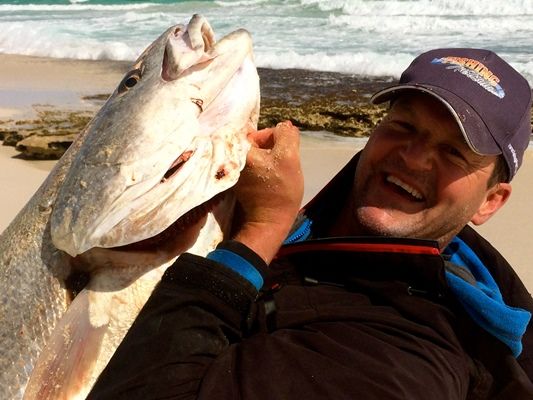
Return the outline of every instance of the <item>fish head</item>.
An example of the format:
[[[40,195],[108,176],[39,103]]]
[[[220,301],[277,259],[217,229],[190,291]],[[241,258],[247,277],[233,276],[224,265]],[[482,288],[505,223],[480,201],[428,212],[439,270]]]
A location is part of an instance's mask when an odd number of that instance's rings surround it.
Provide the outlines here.
[[[208,212],[210,207],[219,203],[220,195],[235,184],[244,165],[250,145],[246,134],[257,126],[259,107],[259,80],[254,63],[251,36],[244,30],[237,30],[216,42],[212,29],[203,17],[195,15],[187,25],[176,25],[166,31],[144,51],[104,105],[89,124],[81,146],[60,189],[51,215],[50,226],[52,241],[57,248],[73,256],[81,254],[92,248],[115,248],[145,241],[164,232],[188,215]]]

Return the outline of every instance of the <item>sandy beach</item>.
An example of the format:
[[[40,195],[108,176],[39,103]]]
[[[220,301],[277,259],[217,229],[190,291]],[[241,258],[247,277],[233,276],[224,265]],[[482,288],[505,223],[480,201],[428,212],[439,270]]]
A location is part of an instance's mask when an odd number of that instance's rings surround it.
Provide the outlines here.
[[[34,105],[48,105],[71,108],[87,106],[81,96],[110,93],[123,76],[126,64],[106,61],[91,61],[48,59],[0,54],[0,119],[18,118],[23,115],[31,114]],[[531,207],[528,201],[533,195],[533,189],[530,183],[533,179],[533,150],[529,149],[526,155],[523,166],[513,182],[513,193],[507,205],[493,219],[483,226],[476,228],[507,258],[530,290],[533,290],[533,272],[529,265],[533,257],[533,247],[530,243],[533,232]],[[17,153],[14,148],[2,146],[0,150],[0,183],[2,190],[0,201],[0,231],[4,230],[46,177],[55,162],[51,161],[30,161],[16,158]],[[306,133],[302,137],[301,151],[304,174],[306,182],[304,202],[309,200],[350,158],[360,148],[364,145],[364,141],[332,138],[318,138],[313,134]]]

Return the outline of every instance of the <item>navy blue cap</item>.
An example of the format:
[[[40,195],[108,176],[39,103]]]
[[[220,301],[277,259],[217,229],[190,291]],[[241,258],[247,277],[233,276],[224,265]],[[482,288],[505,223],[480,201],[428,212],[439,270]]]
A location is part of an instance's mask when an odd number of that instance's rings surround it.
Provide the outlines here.
[[[431,50],[418,56],[403,73],[398,84],[375,93],[371,101],[376,104],[392,99],[405,90],[416,90],[430,94],[444,103],[456,120],[469,146],[475,153],[483,155],[503,155],[508,169],[508,183],[513,178],[522,162],[524,152],[528,146],[532,134],[531,121],[532,92],[526,79],[506,62],[491,50],[460,48]]]

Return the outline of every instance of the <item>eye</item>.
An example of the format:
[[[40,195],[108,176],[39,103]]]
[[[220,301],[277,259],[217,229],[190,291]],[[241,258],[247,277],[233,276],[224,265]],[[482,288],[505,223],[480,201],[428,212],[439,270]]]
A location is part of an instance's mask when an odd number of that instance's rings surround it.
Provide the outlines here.
[[[132,88],[138,81],[138,77],[136,76],[130,76],[124,83],[124,85],[128,88]]]
[[[452,157],[459,159],[463,161],[466,161],[466,159],[462,152],[458,149],[455,147],[451,145],[444,145],[443,147],[446,154],[450,155]]]
[[[408,135],[416,132],[416,127],[412,124],[407,121],[406,121],[399,119],[391,119],[388,123],[388,127],[393,130],[395,134],[406,134]]]
[[[141,78],[141,68],[130,71],[126,76],[125,76],[119,86],[118,91],[119,94],[122,94],[134,87],[140,80]]]
[[[392,122],[396,125],[395,126],[406,131],[410,131],[414,132],[415,131],[415,127],[411,124],[410,123],[405,121],[398,120]]]

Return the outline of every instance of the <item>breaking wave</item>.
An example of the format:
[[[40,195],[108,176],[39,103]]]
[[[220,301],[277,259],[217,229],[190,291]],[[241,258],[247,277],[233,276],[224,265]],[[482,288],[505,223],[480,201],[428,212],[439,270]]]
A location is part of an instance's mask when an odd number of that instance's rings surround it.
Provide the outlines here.
[[[471,47],[488,48],[496,51],[533,82],[533,1],[529,0],[494,1],[490,0],[324,0],[145,0],[137,1],[115,0],[29,0],[25,1],[5,1],[0,4],[0,52],[62,58],[134,60],[145,47],[170,25],[186,22],[194,12],[204,14],[212,25],[218,38],[241,26],[252,33],[258,66],[276,68],[300,68],[370,75],[389,75],[397,77],[411,59],[422,51],[438,47]]]

